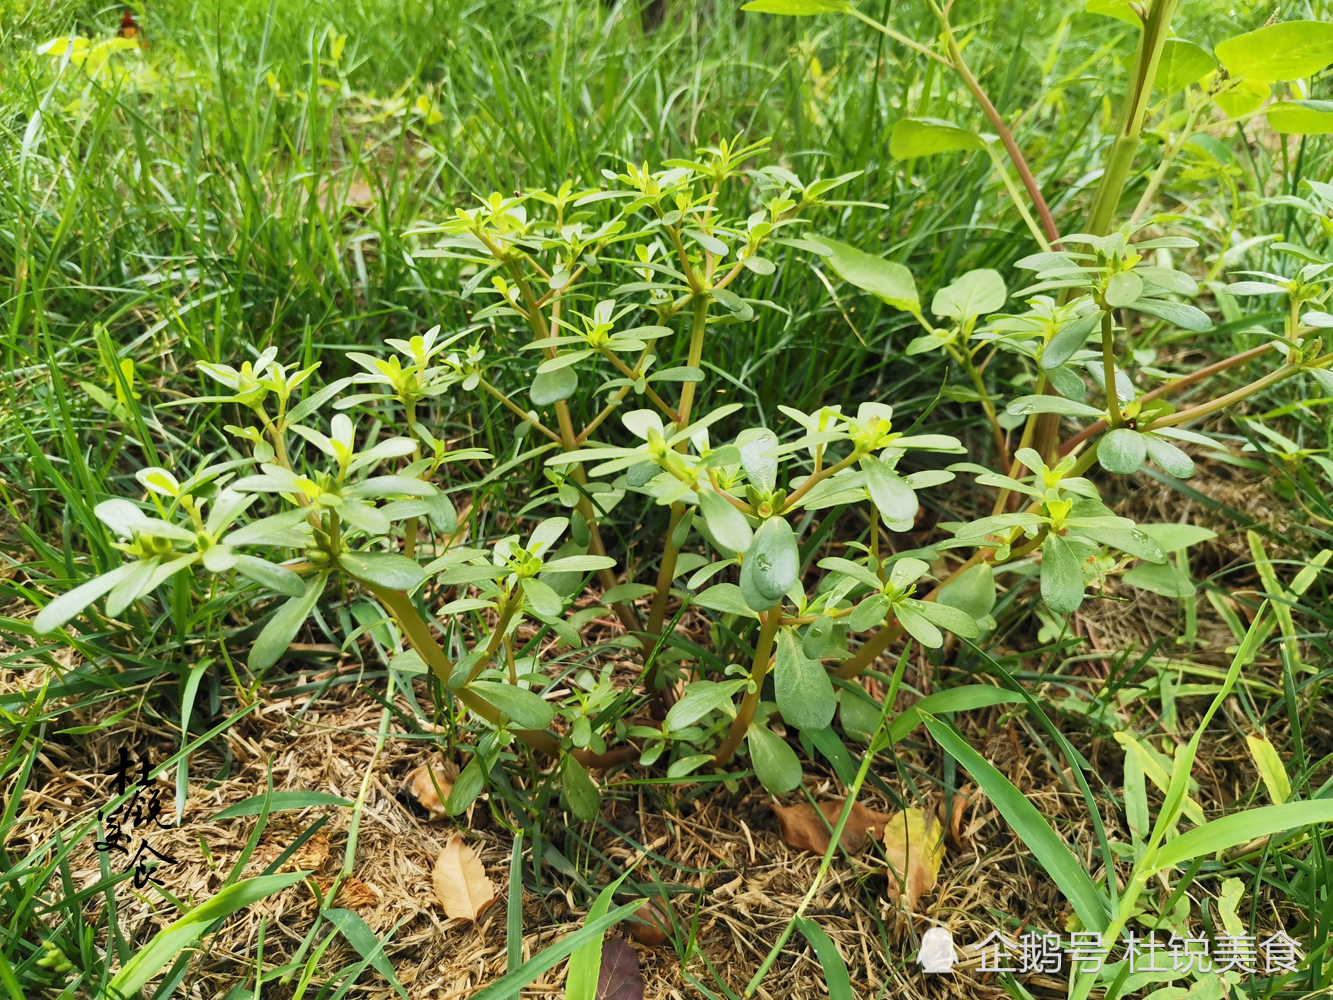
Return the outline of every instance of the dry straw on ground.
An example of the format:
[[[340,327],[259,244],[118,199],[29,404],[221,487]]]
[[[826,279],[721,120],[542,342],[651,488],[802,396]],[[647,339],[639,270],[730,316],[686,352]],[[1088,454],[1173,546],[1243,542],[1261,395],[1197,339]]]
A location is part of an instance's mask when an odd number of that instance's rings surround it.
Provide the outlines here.
[[[381,709],[352,682],[332,686],[317,697],[261,691],[262,705],[194,756],[182,825],[152,835],[153,846],[177,861],[158,873],[173,896],[198,901],[216,892],[254,827],[255,818],[212,819],[225,807],[262,792],[270,764],[274,790],[318,790],[354,799],[371,768],[356,857],[337,899],[381,935],[403,921],[385,951],[412,1000],[461,999],[503,973],[511,836],[483,800],[455,821],[421,809],[422,777],[432,765],[444,781],[458,773],[426,742],[392,738],[371,765]],[[808,914],[832,937],[847,962],[855,995],[916,998],[1004,996],[998,984],[965,952],[953,976],[925,976],[909,961],[928,926],[948,925],[959,943],[977,942],[999,926],[1064,931],[1068,905],[984,798],[973,790],[944,806],[938,752],[920,729],[900,750],[899,767],[880,766],[861,798],[866,807],[891,815],[905,804],[940,813],[947,845],[936,886],[921,896],[915,913],[890,897],[882,854],[869,845],[838,859]],[[720,786],[633,786],[623,773],[609,778],[603,822],[590,831],[594,848],[622,868],[646,855],[636,878],[658,878],[672,889],[671,910],[686,929],[697,921],[697,947],[731,988],[740,992],[781,932],[814,878],[820,856],[785,844],[771,797],[750,780],[733,793]],[[130,714],[91,734],[53,737],[43,750],[8,846],[21,853],[105,802],[113,778],[106,775],[124,744],[160,761],[180,744],[177,730],[146,715],[141,702],[123,696],[62,718],[51,730],[98,722],[130,707]],[[1094,875],[1102,867],[1084,805],[1068,773],[1040,748],[1025,721],[996,707],[958,716],[957,724],[1082,853]],[[268,922],[263,962],[272,969],[289,960],[317,915],[311,888],[301,883],[229,920],[215,937],[200,944],[193,996],[221,997],[252,974],[260,917]],[[1089,601],[1076,625],[1109,660],[1085,659],[1069,667],[1070,677],[1098,685],[1112,656],[1175,627],[1176,603],[1135,593],[1130,601]],[[256,874],[325,811],[330,820],[286,866],[306,868],[324,889],[344,863],[350,808],[276,812],[245,874]],[[525,958],[579,925],[590,899],[569,876],[546,863],[539,892],[524,892]],[[497,897],[474,921],[448,918],[433,887],[432,869],[453,837],[475,851]],[[1238,738],[1209,742],[1200,765],[1200,799],[1211,816],[1222,813],[1255,782]],[[684,974],[712,983],[705,961],[692,957],[684,967],[669,942],[652,948],[635,942],[648,1000],[681,1000],[699,995]],[[827,996],[818,961],[799,934],[789,942],[758,996],[815,1000]],[[125,883],[117,891],[121,927],[139,946],[176,914],[159,897]],[[1114,741],[1071,729],[1068,736],[1113,789],[1120,785],[1121,752]],[[1256,505],[1254,486],[1204,476],[1194,486],[1255,518],[1280,519],[1281,512]],[[1206,643],[1190,659],[1215,665],[1232,639],[1207,602],[1199,600],[1200,636]],[[818,759],[808,765],[805,786],[781,804],[839,799],[845,791]],[[1244,541],[1232,537],[1199,548],[1196,576],[1245,561]],[[81,889],[102,878],[90,838],[69,858],[73,883]],[[574,835],[555,844],[597,882],[610,874]],[[1313,759],[1331,745],[1327,711],[1304,734]],[[39,685],[48,668],[0,674],[3,690]],[[346,661],[282,683],[298,687],[339,671],[353,679],[360,665]],[[563,965],[535,984],[524,996],[562,996]],[[387,999],[395,993],[375,972],[366,972],[356,996]],[[1024,982],[1037,998],[1063,993],[1063,982],[1035,975]],[[1151,491],[1130,499],[1135,517],[1162,519]],[[323,968],[336,969],[358,957],[340,941],[325,954]],[[934,669],[921,660],[906,677],[919,691],[931,689]],[[1104,806],[1111,839],[1128,839],[1114,808]],[[1277,664],[1260,659],[1250,676],[1274,678]],[[1179,731],[1188,732],[1195,702],[1180,706]],[[106,903],[98,896],[84,902],[90,920]],[[402,794],[409,776],[418,795]],[[265,997],[288,995],[277,985]]]

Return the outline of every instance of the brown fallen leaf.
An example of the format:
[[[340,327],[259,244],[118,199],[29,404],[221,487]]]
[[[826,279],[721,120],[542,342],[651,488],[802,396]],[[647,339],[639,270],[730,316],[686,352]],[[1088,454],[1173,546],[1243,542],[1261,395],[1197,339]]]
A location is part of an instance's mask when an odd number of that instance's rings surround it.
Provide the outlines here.
[[[660,900],[652,899],[627,920],[629,931],[634,940],[649,947],[654,947],[666,941],[672,922],[665,909],[667,904]]]
[[[885,854],[891,866],[888,881],[888,896],[895,900],[902,896],[906,901],[908,909],[914,911],[921,895],[935,886],[944,851],[942,827],[934,815],[927,818],[923,810],[914,808],[895,813],[885,827],[883,837]]]
[[[974,804],[971,794],[974,790],[972,784],[966,784],[953,795],[948,816],[945,815],[945,803],[943,799],[937,804],[936,814],[941,823],[947,822],[947,842],[950,849],[960,852],[967,850],[972,838],[963,828],[962,821],[966,813]]]
[[[482,912],[496,900],[495,885],[487,878],[482,863],[472,848],[465,844],[461,834],[455,832],[439,855],[433,871],[433,882],[436,895],[449,918],[475,921]]]
[[[607,938],[603,943],[601,962],[596,992],[596,1000],[644,1000],[644,983],[640,973],[638,957],[632,946],[620,939]]]
[[[771,808],[777,816],[784,841],[794,849],[812,851],[819,854],[825,853],[830,843],[830,833],[817,813],[808,803],[803,802],[788,806],[772,804]],[[840,840],[842,847],[851,852],[859,851],[866,845],[868,833],[873,833],[877,840],[881,837],[886,823],[890,820],[889,814],[870,809],[859,802],[855,802]],[[832,799],[820,803],[819,808],[828,822],[828,828],[836,827],[845,799]]]
[[[408,774],[405,780],[406,791],[417,804],[427,811],[429,820],[434,821],[447,817],[448,813],[444,803],[452,789],[458,770],[450,765],[437,764],[433,766],[422,764]]]

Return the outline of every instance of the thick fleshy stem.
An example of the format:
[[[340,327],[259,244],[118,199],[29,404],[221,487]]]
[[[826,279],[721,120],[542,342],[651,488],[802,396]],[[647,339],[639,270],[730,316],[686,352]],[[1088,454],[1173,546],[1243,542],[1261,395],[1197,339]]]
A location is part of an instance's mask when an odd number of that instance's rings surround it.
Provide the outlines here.
[[[671,517],[646,630],[651,637],[659,637],[665,620],[670,585],[674,578],[679,548],[674,542],[672,536],[686,509],[685,504],[678,502],[671,506]],[[697,368],[701,361],[706,329],[709,300],[706,295],[695,295],[693,302],[692,327],[686,365]],[[685,382],[682,387],[679,407],[676,412],[679,429],[688,425],[695,396],[695,382]],[[645,675],[644,682],[650,685],[654,677]],[[687,441],[680,444],[680,451],[689,446]]]
[[[1164,384],[1144,394],[1140,399],[1143,403],[1164,395],[1186,389],[1213,375],[1255,359],[1271,349],[1273,342],[1269,341],[1262,345],[1214,363],[1173,381]],[[1107,428],[1107,422],[1103,419],[1090,424],[1059,446],[1058,453],[1061,458],[1067,455],[1086,440],[1097,435]]]
[[[729,729],[727,736],[714,757],[714,765],[724,766],[734,754],[754,718],[761,696],[764,681],[771,664],[774,641],[782,619],[782,604],[780,602],[769,610],[761,629],[752,666],[750,679],[753,690],[747,692]]]
[[[1110,230],[1138,148],[1163,48],[1169,34],[1170,24],[1180,0],[1153,0],[1143,25],[1133,71],[1131,89],[1125,100],[1120,125],[1090,212],[1087,231],[1095,235],[1103,235]]]
[[[412,647],[447,688],[453,670],[453,663],[431,634],[429,626],[422,618],[405,592],[386,588],[358,579],[359,583],[376,596],[394,617]],[[585,750],[571,750],[570,754],[586,766],[602,768],[616,766],[631,760],[641,752],[637,747],[627,745],[600,754]],[[514,736],[533,749],[558,759],[562,751],[560,740],[549,731],[510,729]],[[465,686],[452,692],[466,707],[493,725],[498,726],[504,721],[501,711]]]

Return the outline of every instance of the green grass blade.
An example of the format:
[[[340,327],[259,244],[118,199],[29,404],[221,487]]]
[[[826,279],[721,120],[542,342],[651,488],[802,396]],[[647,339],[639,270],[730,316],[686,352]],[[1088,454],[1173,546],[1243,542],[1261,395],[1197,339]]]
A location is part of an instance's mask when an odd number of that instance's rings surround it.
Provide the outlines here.
[[[933,737],[968,770],[1069,901],[1087,928],[1103,931],[1109,923],[1105,901],[1080,862],[1033,805],[1005,776],[979,754],[953,729],[931,715],[923,714],[923,721]]]
[[[270,799],[269,812],[299,809],[317,805],[344,806],[353,805],[352,801],[329,793],[314,791],[278,791],[269,796],[261,795],[248,798],[228,807],[211,817],[211,821],[260,814],[266,797]]]
[[[577,949],[603,936],[608,929],[636,912],[647,900],[637,900],[623,905],[600,917],[587,923],[583,928],[566,936],[536,955],[530,960],[474,995],[470,1000],[506,1000],[517,995],[525,987]]]
[[[303,871],[243,880],[225,888],[212,898],[161,930],[120,969],[107,988],[112,997],[129,997],[139,990],[170,961],[184,949],[190,947],[214,920],[228,916],[299,881],[310,873]]]
[[[1204,824],[1176,837],[1158,850],[1153,861],[1153,868],[1159,870],[1184,863],[1202,855],[1207,855],[1263,837],[1304,826],[1333,822],[1333,800],[1313,800],[1251,809]]]
[[[522,963],[522,945],[523,923],[522,900],[522,870],[523,834],[520,830],[515,836],[511,854],[506,925],[506,972],[518,970]]]
[[[823,971],[830,1000],[855,1000],[846,965],[834,942],[830,939],[826,932],[813,921],[805,917],[798,917],[796,921],[797,927],[814,948]]]

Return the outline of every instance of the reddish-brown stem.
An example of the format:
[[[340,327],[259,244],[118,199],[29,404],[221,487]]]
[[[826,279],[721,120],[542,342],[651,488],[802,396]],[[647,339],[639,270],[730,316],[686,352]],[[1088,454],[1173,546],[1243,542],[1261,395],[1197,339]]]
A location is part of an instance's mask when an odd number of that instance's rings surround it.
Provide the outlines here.
[[[734,754],[753,719],[760,700],[764,681],[770,665],[775,637],[782,620],[782,604],[779,603],[769,610],[762,626],[751,670],[752,691],[747,692],[731,725],[727,736],[714,758],[716,766],[724,766]]]
[[[1145,402],[1190,387],[1211,376],[1254,359],[1271,349],[1272,341],[1202,368],[1181,378],[1162,385],[1146,393],[1140,398]],[[1081,443],[1098,434],[1107,428],[1107,423],[1103,418],[1084,428],[1059,447],[1059,456],[1063,457],[1068,454]]]
[[[976,99],[998,134],[1025,187],[1037,211],[1044,231],[1053,246],[1057,245],[1058,233],[1049,208],[1032,173],[1007,124],[992,103],[968,67],[952,33],[946,23],[945,30],[952,65]]]

